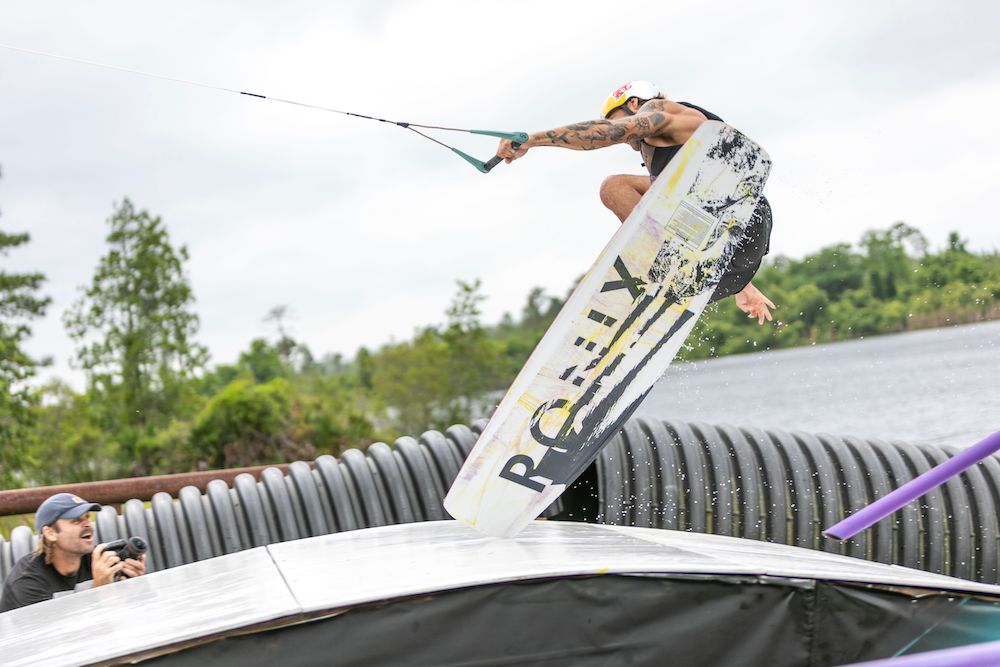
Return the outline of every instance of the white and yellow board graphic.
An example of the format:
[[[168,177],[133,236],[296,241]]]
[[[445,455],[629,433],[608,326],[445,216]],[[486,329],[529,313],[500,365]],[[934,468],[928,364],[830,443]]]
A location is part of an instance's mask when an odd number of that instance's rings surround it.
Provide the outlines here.
[[[470,454],[445,499],[444,506],[453,517],[491,536],[513,536],[543,511],[582,473],[665,371],[710,298],[752,216],[770,168],[770,159],[762,149],[735,129],[718,121],[704,122],[654,182],[572,294],[516,378]]]

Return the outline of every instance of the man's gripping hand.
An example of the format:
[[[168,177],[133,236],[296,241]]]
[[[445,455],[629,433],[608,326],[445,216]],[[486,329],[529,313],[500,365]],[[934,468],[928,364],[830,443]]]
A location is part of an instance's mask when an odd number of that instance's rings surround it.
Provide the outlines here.
[[[515,149],[512,142],[507,139],[501,139],[496,154],[504,159],[506,163],[510,163],[514,160],[524,156],[528,152],[528,147],[524,145],[520,145]]]
[[[145,574],[145,554],[138,559],[128,558],[122,561],[115,552],[105,550],[107,544],[100,544],[94,550],[92,556],[92,575],[94,587],[114,582],[118,574],[130,578]]]
[[[99,544],[94,550],[92,554],[92,569],[93,587],[96,587],[112,583],[115,577],[124,567],[124,562],[112,551],[105,551],[107,544]]]
[[[123,561],[123,567],[121,571],[125,577],[130,578],[145,575],[145,561],[146,555],[144,554],[137,559],[127,558]]]

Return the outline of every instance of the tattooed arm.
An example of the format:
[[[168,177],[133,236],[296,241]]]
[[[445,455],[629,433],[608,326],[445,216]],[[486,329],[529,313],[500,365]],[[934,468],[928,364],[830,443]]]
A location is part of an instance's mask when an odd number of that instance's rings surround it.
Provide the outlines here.
[[[592,150],[622,143],[634,143],[655,132],[654,122],[661,124],[664,119],[662,114],[658,114],[654,120],[646,116],[635,116],[617,120],[596,120],[577,123],[543,132],[532,133],[524,147],[545,146],[554,146],[580,150]]]
[[[653,141],[657,145],[671,145],[684,142],[705,118],[700,114],[676,114],[666,111],[662,100],[651,100],[635,114],[611,120],[601,119],[576,123],[546,131],[530,133],[528,141],[515,149],[508,140],[501,140],[497,154],[506,159],[507,163],[524,155],[528,149],[537,146],[552,146],[580,150],[592,150],[623,143],[627,143],[637,150],[643,141]]]

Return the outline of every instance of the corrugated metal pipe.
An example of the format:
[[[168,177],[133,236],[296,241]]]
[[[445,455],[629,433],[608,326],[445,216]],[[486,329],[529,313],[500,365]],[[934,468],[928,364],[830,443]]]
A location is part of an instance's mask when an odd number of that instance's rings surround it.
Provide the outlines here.
[[[946,447],[635,418],[605,448],[598,460],[545,515],[554,518],[705,532],[796,545],[993,583],[998,583],[1000,457],[991,458],[845,544],[822,537],[819,531],[954,454]],[[257,478],[247,472],[236,475],[231,484],[215,479],[203,489],[187,485],[176,494],[156,493],[148,505],[137,498],[124,503],[121,513],[106,505],[95,519],[98,542],[138,535],[148,541],[147,570],[153,571],[270,543],[364,527],[447,518],[441,500],[486,422],[460,426],[370,446],[366,451],[346,450],[339,459],[329,456],[288,465],[287,473],[269,467]],[[37,538],[26,525],[12,530],[10,542],[0,539],[0,580],[6,577],[14,561],[31,550]]]
[[[956,454],[957,448],[850,437],[635,418],[605,447],[592,475],[600,496],[596,520],[612,524],[686,530],[788,544],[991,583],[998,583],[1000,457],[993,455],[845,543],[823,537],[820,531]],[[563,499],[566,506],[574,505],[573,497]]]
[[[365,527],[448,518],[441,502],[478,435],[467,426],[456,425],[442,433],[430,430],[418,438],[401,437],[391,446],[377,442],[363,452],[354,448],[343,452],[339,459],[325,454],[311,464],[299,461],[287,465],[287,473],[276,467],[237,473],[228,484],[220,478],[198,486],[186,485],[173,495],[164,491],[153,494],[148,504],[136,497],[121,504],[121,512],[106,504],[96,515],[95,538],[99,543],[136,535],[148,541],[147,571],[154,571],[271,543]],[[15,562],[34,548],[38,538],[27,525],[12,530],[9,542],[0,537],[0,582],[6,577]],[[89,486],[106,490],[107,482],[72,486],[73,491],[88,499]],[[39,496],[34,507],[50,494],[67,488],[50,486],[46,491],[29,490]]]

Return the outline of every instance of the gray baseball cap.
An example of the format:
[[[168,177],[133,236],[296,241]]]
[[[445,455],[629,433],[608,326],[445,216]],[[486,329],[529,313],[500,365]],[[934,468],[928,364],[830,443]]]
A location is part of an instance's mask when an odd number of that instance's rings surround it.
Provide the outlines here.
[[[41,504],[36,512],[35,519],[36,529],[40,534],[42,527],[53,524],[60,519],[76,519],[92,511],[99,511],[102,507],[96,503],[90,503],[75,495],[68,493],[60,493],[49,497]]]

